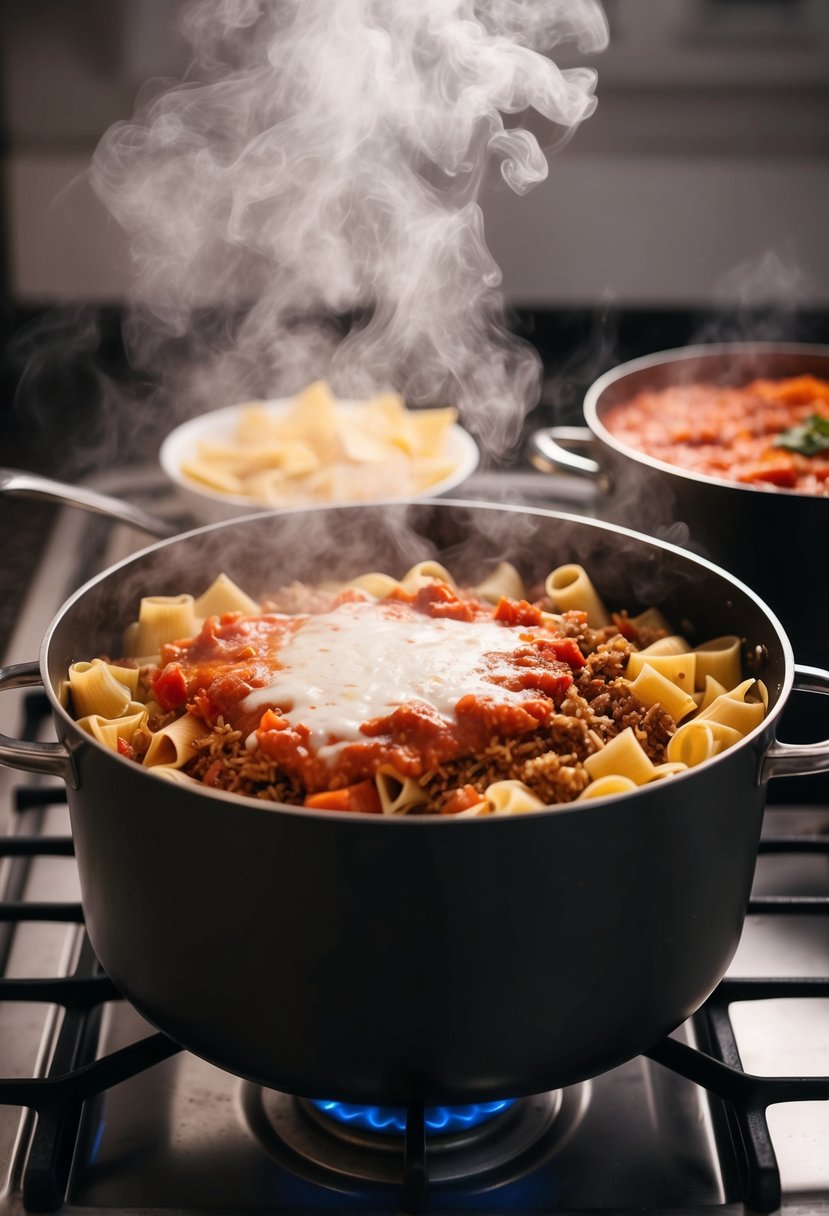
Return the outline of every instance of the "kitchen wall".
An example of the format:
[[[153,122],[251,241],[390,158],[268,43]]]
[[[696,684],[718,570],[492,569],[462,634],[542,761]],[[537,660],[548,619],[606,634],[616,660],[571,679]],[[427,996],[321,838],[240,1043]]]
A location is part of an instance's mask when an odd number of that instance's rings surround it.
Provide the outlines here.
[[[599,109],[552,159],[549,179],[520,199],[496,182],[484,197],[487,236],[512,302],[529,305],[780,303],[819,306],[829,305],[829,126],[829,5],[821,0],[607,0],[612,47],[599,58]],[[1,15],[4,144],[3,179],[9,290],[13,300],[27,305],[66,300],[119,301],[129,289],[129,265],[118,230],[93,196],[84,175],[101,131],[130,112],[136,91],[148,78],[176,74],[187,60],[173,20],[182,4],[171,0],[31,0],[5,6]]]

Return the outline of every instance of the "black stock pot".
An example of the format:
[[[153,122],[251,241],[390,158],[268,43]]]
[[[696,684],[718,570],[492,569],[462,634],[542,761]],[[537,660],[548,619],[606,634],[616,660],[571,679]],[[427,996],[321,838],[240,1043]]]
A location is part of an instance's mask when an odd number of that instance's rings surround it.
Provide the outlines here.
[[[87,926],[95,950],[114,983],[148,1020],[191,1051],[238,1075],[299,1095],[357,1101],[464,1102],[538,1092],[592,1076],[648,1049],[696,1010],[723,976],[738,943],[749,897],[768,779],[829,768],[829,743],[794,746],[775,739],[779,715],[793,686],[829,693],[829,673],[794,666],[790,645],[774,615],[751,590],[703,559],[617,527],[548,512],[459,502],[278,512],[201,529],[148,548],[88,583],[65,604],[46,633],[39,662],[0,671],[0,688],[44,683],[59,742],[47,744],[0,739],[0,759],[14,767],[60,774],[66,781]],[[564,561],[582,562],[610,607],[657,605],[694,643],[732,632],[742,637],[745,671],[764,679],[770,691],[769,715],[744,741],[703,766],[623,796],[511,816],[475,818],[346,815],[266,803],[166,781],[95,742],[62,709],[57,693],[70,662],[113,650],[141,595],[200,591],[222,570],[253,594],[295,578],[310,582],[376,568],[396,573],[429,554],[471,582],[498,558],[510,558],[532,581]]]

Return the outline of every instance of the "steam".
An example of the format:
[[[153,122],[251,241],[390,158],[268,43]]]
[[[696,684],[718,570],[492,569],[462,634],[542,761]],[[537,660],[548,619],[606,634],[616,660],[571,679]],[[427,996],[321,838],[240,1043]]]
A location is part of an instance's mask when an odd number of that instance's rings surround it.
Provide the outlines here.
[[[597,0],[325,0],[200,0],[187,8],[182,22],[194,56],[183,82],[145,88],[131,121],[115,125],[102,138],[91,167],[92,184],[128,234],[135,276],[134,356],[150,364],[166,341],[189,334],[197,311],[218,306],[235,311],[239,321],[189,363],[188,405],[191,411],[249,397],[291,394],[313,379],[326,375],[342,397],[393,387],[412,404],[454,404],[488,449],[501,452],[517,438],[526,411],[538,398],[541,370],[536,352],[507,331],[498,269],[486,246],[478,197],[493,163],[508,186],[521,194],[547,176],[548,165],[534,134],[503,119],[532,108],[557,127],[561,144],[595,108],[595,72],[587,68],[560,69],[543,52],[570,40],[585,54],[606,45],[606,21]]]

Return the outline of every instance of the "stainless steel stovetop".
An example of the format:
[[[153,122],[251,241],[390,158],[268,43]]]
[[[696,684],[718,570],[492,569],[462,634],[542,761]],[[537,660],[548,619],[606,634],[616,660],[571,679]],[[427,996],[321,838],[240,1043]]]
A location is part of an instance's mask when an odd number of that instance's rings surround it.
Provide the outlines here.
[[[372,1134],[322,1129],[296,1099],[254,1087],[184,1052],[162,1047],[156,1063],[85,1102],[70,1139],[44,1148],[50,1115],[37,1117],[21,1104],[0,1105],[0,1216],[10,1216],[62,1202],[65,1213],[202,1213],[395,1212],[406,1209],[399,1182],[402,1159],[401,1141],[385,1139],[375,1152],[365,1152],[365,1142],[380,1143]],[[431,1212],[556,1212],[743,1213],[745,1185],[733,1137],[741,1135],[728,1104],[653,1059],[642,1057],[584,1084],[528,1100],[495,1119],[483,1133],[430,1139]],[[826,1077],[829,1072],[829,908],[810,905],[809,898],[829,898],[829,807],[772,807],[767,813],[752,908],[728,978],[734,998],[677,1031],[673,1042],[697,1047],[729,1017],[744,1071],[766,1078]],[[76,910],[79,894],[62,789],[51,780],[0,769],[0,835],[18,842],[0,862],[0,901],[25,904],[43,917],[0,927],[0,962],[17,992],[0,1004],[0,1077],[21,1082],[113,1054],[154,1033],[123,1000],[106,999],[86,1013],[48,1002],[49,993],[22,984],[78,973],[82,983],[100,983],[80,922],[53,920],[55,905]],[[31,661],[54,611],[81,581],[146,543],[146,537],[122,526],[65,509],[60,515],[5,661]],[[829,1212],[829,1101],[783,1101],[768,1110],[768,1125],[780,1174],[782,1211],[791,1216]],[[477,474],[464,488],[464,498],[507,498],[589,512],[587,492],[581,484],[534,474]],[[180,505],[154,470],[142,468],[95,484],[174,519]],[[0,696],[0,730],[16,735],[26,705],[35,731],[48,739],[50,723],[22,693]],[[815,981],[809,985],[767,986],[767,999],[751,999],[763,979]],[[57,1159],[58,1194],[42,1181],[51,1151]],[[37,857],[24,856],[33,840],[42,845]]]

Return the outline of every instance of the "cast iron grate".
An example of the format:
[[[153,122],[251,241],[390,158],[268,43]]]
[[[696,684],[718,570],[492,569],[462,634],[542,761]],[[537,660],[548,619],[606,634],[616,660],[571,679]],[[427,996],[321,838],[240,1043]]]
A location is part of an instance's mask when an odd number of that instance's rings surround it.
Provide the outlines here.
[[[152,1034],[120,1050],[97,1059],[95,1054],[103,1003],[123,999],[102,970],[85,934],[72,975],[32,979],[5,977],[9,948],[16,925],[29,921],[83,924],[83,910],[77,902],[30,902],[22,899],[27,865],[38,856],[72,856],[72,838],[17,833],[0,839],[0,857],[12,859],[0,912],[0,1000],[54,1004],[65,1010],[49,1069],[44,1077],[0,1079],[0,1104],[25,1107],[37,1115],[23,1179],[23,1205],[28,1212],[54,1211],[63,1206],[83,1102],[179,1052],[181,1047],[162,1033]],[[729,1143],[720,1145],[723,1169],[736,1168],[736,1190],[747,1209],[760,1213],[776,1211],[781,1201],[780,1176],[766,1116],[767,1108],[775,1103],[829,1100],[829,1077],[764,1077],[744,1072],[728,1007],[731,1003],[780,997],[811,998],[829,996],[829,978],[724,979],[693,1020],[702,1051],[670,1037],[646,1053],[650,1059],[695,1082],[723,1101]],[[401,1182],[401,1212],[422,1214],[429,1209],[428,1151],[422,1102],[412,1102],[408,1108]],[[829,897],[766,897],[751,900],[748,914],[829,916]],[[765,837],[760,850],[767,853],[829,854],[829,836]],[[61,789],[32,786],[15,790],[15,811],[31,811],[66,799]]]

